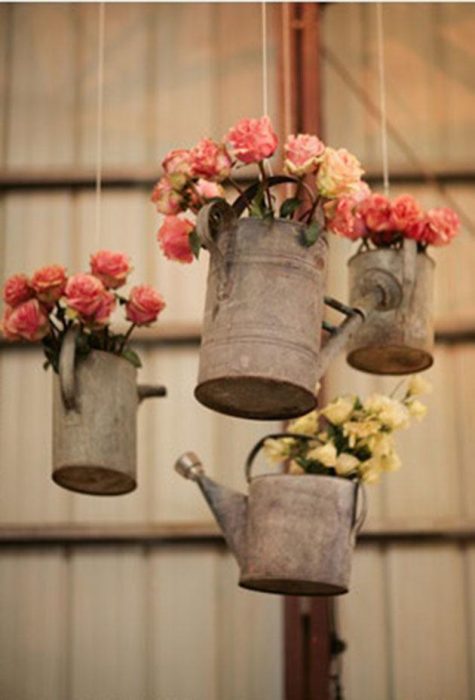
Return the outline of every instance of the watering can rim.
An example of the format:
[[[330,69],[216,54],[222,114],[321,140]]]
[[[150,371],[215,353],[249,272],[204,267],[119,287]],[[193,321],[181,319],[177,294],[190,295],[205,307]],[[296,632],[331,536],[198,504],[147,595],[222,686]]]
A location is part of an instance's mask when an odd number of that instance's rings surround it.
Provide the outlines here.
[[[380,248],[376,249],[364,250],[357,252],[348,259],[347,263],[348,265],[354,260],[360,257],[372,254],[379,254],[383,252],[390,252],[391,254],[395,254],[401,252],[402,248],[397,250],[393,248],[388,247],[386,248]],[[434,267],[436,263],[433,258],[425,251],[417,251],[417,256],[424,256]]]

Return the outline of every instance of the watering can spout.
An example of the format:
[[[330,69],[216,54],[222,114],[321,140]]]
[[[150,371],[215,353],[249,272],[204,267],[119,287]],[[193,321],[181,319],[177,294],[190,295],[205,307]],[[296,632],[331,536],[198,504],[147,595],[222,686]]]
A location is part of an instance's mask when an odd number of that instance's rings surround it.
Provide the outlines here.
[[[175,470],[184,477],[197,482],[223,534],[228,545],[241,567],[244,563],[246,555],[247,496],[223,486],[206,476],[201,461],[195,453],[187,452],[178,459],[175,464]]]

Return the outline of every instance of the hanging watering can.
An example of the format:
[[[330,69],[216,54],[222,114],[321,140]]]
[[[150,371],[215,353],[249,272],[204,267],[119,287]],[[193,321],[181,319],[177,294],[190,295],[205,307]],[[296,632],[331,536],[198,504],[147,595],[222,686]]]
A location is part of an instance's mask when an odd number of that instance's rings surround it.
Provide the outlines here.
[[[62,487],[77,492],[98,495],[117,495],[127,493],[136,488],[136,415],[138,403],[149,396],[166,396],[166,390],[163,386],[137,385],[137,370],[129,361],[108,352],[93,350],[87,356],[75,358],[76,335],[74,331],[68,331],[61,347],[59,374],[54,376],[53,405],[53,480]]]
[[[210,261],[200,356],[199,373],[195,396],[199,402],[216,411],[240,417],[258,419],[285,419],[305,414],[316,407],[315,387],[326,368],[319,360],[328,246],[324,235],[311,246],[304,245],[305,226],[298,222],[280,219],[237,218],[235,210],[224,202],[215,202],[203,207],[198,216],[197,229],[201,242],[210,252]],[[328,356],[338,344],[339,328],[324,350]],[[354,311],[345,307],[346,313],[352,315]]]
[[[350,304],[358,307],[360,298],[377,285],[391,283],[397,289],[398,301],[388,304],[383,300],[352,336],[348,345],[347,361],[354,368],[377,374],[408,374],[423,371],[433,364],[434,333],[433,328],[433,281],[434,261],[424,252],[417,252],[416,242],[406,239],[401,249],[382,248],[358,253],[349,260]]]
[[[358,493],[361,487],[356,482],[333,476],[280,474],[251,477],[252,460],[263,443],[264,438],[251,453],[246,466],[246,474],[249,485],[249,497],[218,484],[206,476],[198,457],[192,453],[186,453],[176,462],[176,469],[180,474],[197,482],[224,535],[226,541],[240,567],[239,585],[244,588],[270,593],[294,595],[336,595],[348,592],[352,553],[356,534],[363,522],[365,505],[361,516],[356,516]]]

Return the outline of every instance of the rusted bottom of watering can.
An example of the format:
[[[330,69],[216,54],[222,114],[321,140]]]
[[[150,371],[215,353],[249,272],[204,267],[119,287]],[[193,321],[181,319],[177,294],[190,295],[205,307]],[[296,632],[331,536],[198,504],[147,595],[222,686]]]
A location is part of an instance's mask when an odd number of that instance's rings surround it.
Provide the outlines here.
[[[195,388],[195,396],[200,403],[218,412],[243,418],[262,420],[283,419],[297,417],[313,410],[316,406],[316,399],[314,394],[304,387],[285,381],[253,376],[237,376],[217,378],[203,382]]]
[[[134,478],[127,474],[103,467],[91,466],[63,466],[54,471],[52,477],[56,483],[63,487],[76,492],[92,495],[119,495],[128,493],[134,490],[137,484]]]
[[[348,588],[338,585],[321,582],[315,582],[304,580],[268,578],[249,578],[240,580],[239,586],[246,589],[258,591],[285,595],[328,596],[340,595],[348,592]]]
[[[401,345],[390,345],[382,347],[372,346],[357,348],[348,354],[347,360],[350,365],[355,368],[373,374],[396,375],[410,374],[422,371],[432,366],[433,362],[433,358],[431,354],[423,350]]]

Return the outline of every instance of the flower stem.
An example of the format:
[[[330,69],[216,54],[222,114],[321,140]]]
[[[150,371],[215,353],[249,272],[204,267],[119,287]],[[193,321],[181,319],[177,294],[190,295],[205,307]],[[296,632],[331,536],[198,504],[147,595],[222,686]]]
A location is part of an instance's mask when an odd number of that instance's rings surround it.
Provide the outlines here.
[[[261,174],[262,182],[264,191],[267,197],[267,204],[269,211],[269,213],[273,214],[272,198],[270,192],[268,185],[268,181],[267,175],[265,170],[264,161],[259,161],[258,164],[259,170]]]
[[[131,325],[127,331],[121,344],[118,352],[119,356],[123,351],[136,325],[135,323],[131,323]]]

